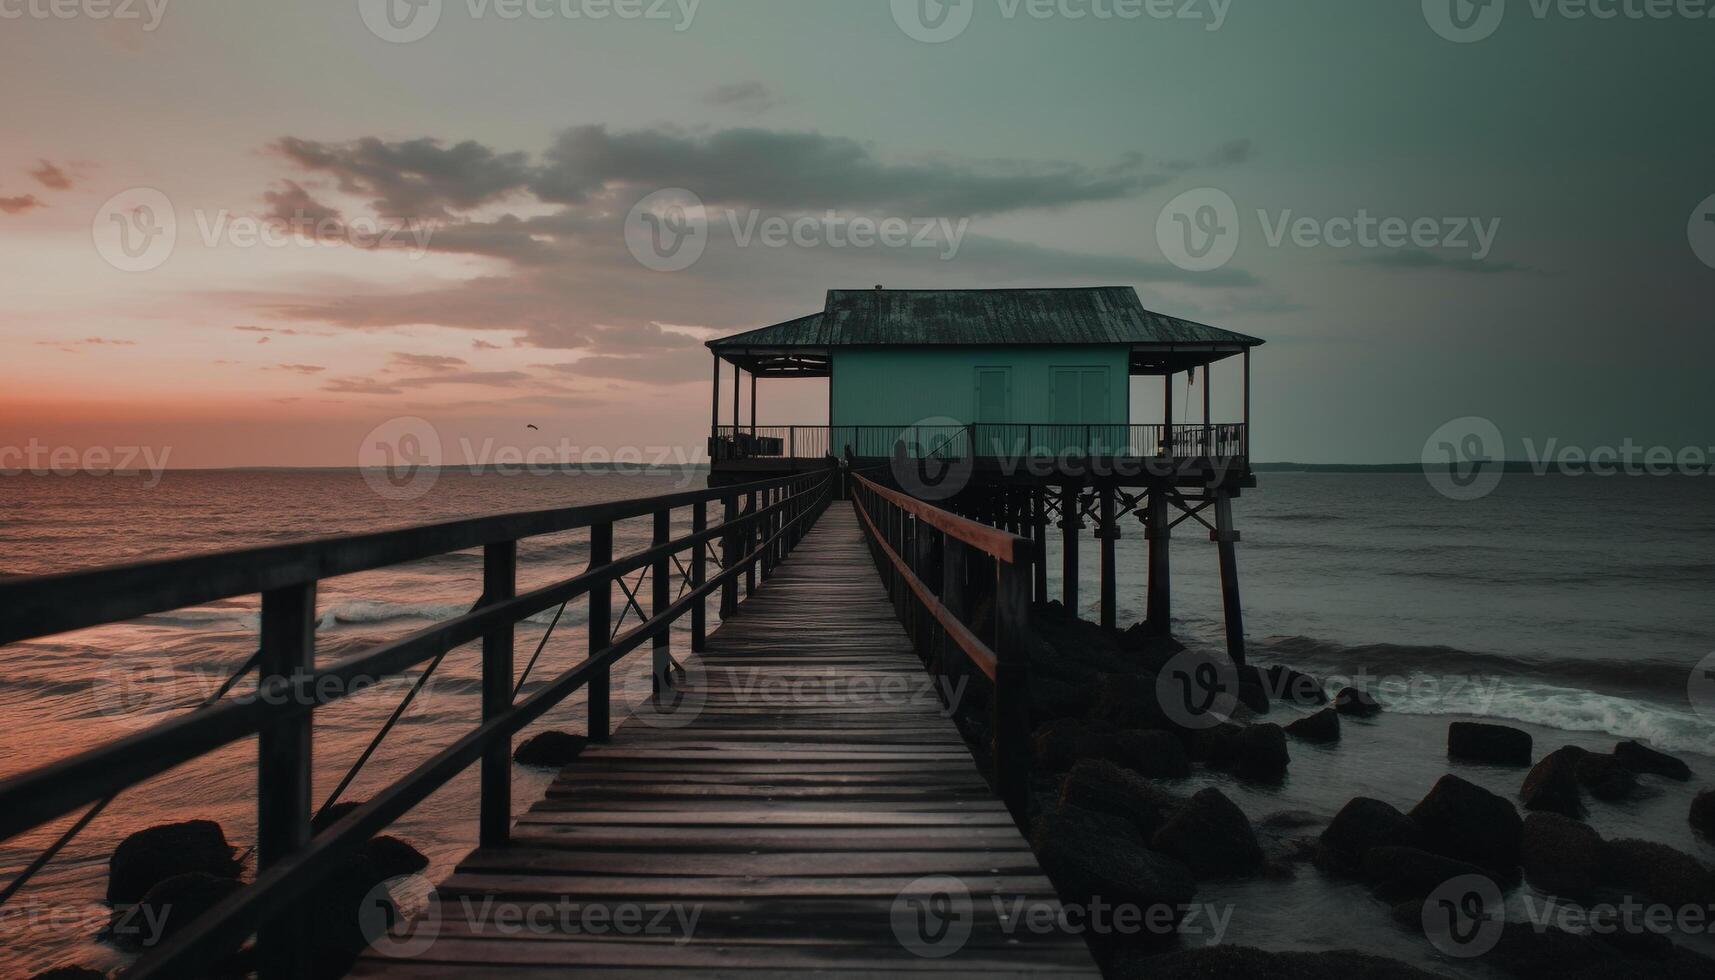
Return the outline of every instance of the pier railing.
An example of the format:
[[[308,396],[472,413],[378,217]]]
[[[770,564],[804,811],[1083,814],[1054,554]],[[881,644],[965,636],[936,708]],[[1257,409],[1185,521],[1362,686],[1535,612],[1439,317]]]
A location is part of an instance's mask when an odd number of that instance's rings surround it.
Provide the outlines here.
[[[1029,766],[1029,676],[1023,645],[1029,625],[1033,568],[1039,546],[1036,541],[961,517],[853,473],[850,496],[898,616],[933,673],[968,675],[967,664],[990,682],[992,769],[996,792],[1021,822],[1026,812]],[[974,615],[980,606],[987,615]]]
[[[598,741],[609,734],[610,667],[646,642],[651,645],[657,697],[672,683],[669,630],[689,614],[694,650],[704,643],[707,598],[718,591],[723,616],[737,610],[741,585],[747,591],[789,554],[831,499],[832,471],[672,495],[461,521],[0,582],[0,645],[251,594],[261,594],[260,649],[247,665],[259,668],[257,686],[249,697],[213,701],[192,712],[0,782],[0,842],[88,806],[72,833],[126,788],[241,739],[257,736],[257,872],[253,881],[148,952],[126,975],[127,980],[199,976],[255,934],[259,973],[266,978],[299,978],[308,971],[303,902],[312,889],[354,858],[367,841],[480,759],[479,835],[484,846],[505,843],[511,828],[511,737],[578,690],[589,690],[589,734]],[[448,651],[481,640],[481,719],[469,731],[319,833],[311,834],[311,743],[313,710],[412,668],[436,664]],[[470,611],[324,667],[315,663],[316,591],[320,580],[476,548],[483,549],[483,595]],[[514,627],[529,616],[588,596],[588,658],[519,700],[514,659]],[[521,539],[588,528],[590,561],[581,572],[520,594],[516,589],[517,547]],[[653,598],[647,617],[623,634],[613,630],[613,588],[634,572],[652,578]],[[614,522],[652,517],[651,547],[617,559],[613,554]],[[692,532],[671,538],[672,514],[689,507]],[[709,527],[710,506],[722,506],[723,523]],[[674,568],[682,579],[676,597],[671,587]]]
[[[901,443],[911,458],[1020,458],[1078,456],[1230,460],[1248,458],[1248,426],[1242,423],[1136,424],[1034,423],[973,423],[967,424],[850,425],[846,426],[717,426],[711,435],[710,450],[712,459],[816,459],[828,455],[864,458],[891,458]]]

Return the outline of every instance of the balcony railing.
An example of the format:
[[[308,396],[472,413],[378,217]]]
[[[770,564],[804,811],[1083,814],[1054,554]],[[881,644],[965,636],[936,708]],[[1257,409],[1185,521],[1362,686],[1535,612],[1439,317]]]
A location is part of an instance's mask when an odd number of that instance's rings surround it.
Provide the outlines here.
[[[710,459],[810,459],[850,454],[861,459],[893,457],[896,445],[903,444],[908,455],[916,458],[939,457],[950,458],[1098,457],[1248,459],[1248,426],[1242,423],[1138,424],[979,423],[969,424],[882,426],[717,426],[710,441]]]

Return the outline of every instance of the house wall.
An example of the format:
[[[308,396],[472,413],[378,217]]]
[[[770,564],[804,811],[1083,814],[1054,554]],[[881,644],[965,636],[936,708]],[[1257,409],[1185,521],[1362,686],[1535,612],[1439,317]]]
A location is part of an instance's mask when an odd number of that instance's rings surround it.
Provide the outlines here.
[[[1129,407],[1128,349],[1124,346],[1048,346],[1040,347],[981,347],[834,349],[830,391],[830,424],[837,429],[870,426],[900,428],[937,418],[949,427],[981,422],[1032,423],[1076,422],[1115,425],[1127,424]],[[1004,368],[1010,379],[1004,410],[996,417],[978,418],[978,369]],[[1085,378],[1093,371],[1105,377],[1105,395],[1081,398],[1056,387],[1080,383],[1059,369],[1085,369],[1076,376]]]

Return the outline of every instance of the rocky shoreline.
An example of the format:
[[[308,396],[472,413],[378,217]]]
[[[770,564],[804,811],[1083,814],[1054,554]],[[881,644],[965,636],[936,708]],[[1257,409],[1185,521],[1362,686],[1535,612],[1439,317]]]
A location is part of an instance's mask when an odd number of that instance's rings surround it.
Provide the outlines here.
[[[1487,881],[1499,897],[1525,886],[1594,908],[1626,899],[1675,907],[1715,908],[1715,874],[1695,857],[1659,843],[1626,838],[1607,840],[1581,820],[1588,806],[1632,799],[1648,781],[1692,779],[1685,762],[1635,742],[1622,742],[1605,754],[1569,745],[1538,756],[1529,732],[1470,720],[1449,723],[1445,748],[1448,761],[1518,768],[1520,789],[1511,800],[1449,772],[1432,783],[1409,812],[1364,796],[1352,797],[1330,820],[1308,813],[1247,814],[1217,786],[1184,793],[1174,785],[1195,774],[1218,772],[1242,785],[1277,786],[1289,778],[1293,749],[1300,744],[1338,752],[1343,719],[1373,718],[1386,707],[1351,687],[1331,698],[1316,678],[1282,666],[1230,670],[1226,717],[1186,718],[1162,683],[1182,678],[1188,654],[1173,639],[1102,629],[1051,603],[1036,608],[1037,643],[1030,644],[1033,781],[1028,838],[1065,905],[1132,903],[1159,912],[1159,927],[1125,935],[1085,935],[1109,977],[1422,976],[1417,966],[1348,950],[1308,953],[1183,944],[1176,928],[1205,883],[1315,875],[1363,886],[1435,958],[1477,957],[1498,975],[1522,977],[1705,977],[1715,975],[1715,963],[1657,932],[1602,929],[1599,919],[1582,930],[1500,920],[1478,943],[1460,949],[1430,926],[1425,910],[1452,882]],[[1686,817],[1701,833],[1715,832],[1715,792],[1703,791]],[[959,718],[976,751],[985,754],[989,735],[977,710]],[[1265,720],[1280,705],[1293,706],[1285,726]]]

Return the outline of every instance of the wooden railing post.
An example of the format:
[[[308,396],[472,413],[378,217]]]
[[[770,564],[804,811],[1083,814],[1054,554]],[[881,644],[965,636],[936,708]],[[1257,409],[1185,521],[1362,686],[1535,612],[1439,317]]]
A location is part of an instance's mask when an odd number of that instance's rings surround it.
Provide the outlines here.
[[[307,712],[262,729],[258,735],[257,870],[268,870],[304,846],[310,838],[313,716]],[[306,677],[313,668],[316,621],[316,585],[312,583],[263,592],[260,629],[259,690],[283,681],[286,698],[302,695],[293,679]],[[305,911],[298,911],[266,924],[258,931],[259,975],[266,980],[297,980],[310,975],[304,939],[309,922]]]
[[[734,524],[738,518],[738,497],[734,495],[723,498],[722,566],[725,572],[732,572],[737,559],[739,540]],[[736,575],[729,575],[724,579],[721,589],[720,614],[724,621],[736,613],[738,604]]]
[[[1079,532],[1083,526],[1079,501],[1079,492],[1076,486],[1068,484],[1061,487],[1060,493],[1061,499],[1059,526],[1062,530],[1062,602],[1068,615],[1077,616],[1079,599],[1079,575],[1078,552]]]
[[[593,657],[607,648],[610,642],[613,584],[611,578],[603,576],[600,582],[592,585],[589,595],[589,610],[586,628],[589,657]],[[602,670],[589,681],[588,734],[593,741],[606,741],[610,734],[610,671]],[[613,522],[601,522],[590,527],[589,569],[595,570],[610,564],[613,558]]]
[[[483,750],[480,771],[479,839],[482,846],[502,846],[509,840],[511,803],[511,739],[495,738]],[[482,641],[482,718],[485,723],[503,715],[511,708],[514,683],[513,649],[515,628],[511,622],[486,632]],[[486,544],[484,551],[483,594],[489,602],[500,602],[516,596],[516,540]]]
[[[968,545],[950,535],[943,534],[941,602],[955,618],[963,622],[966,617],[966,584]],[[944,675],[948,673],[949,662],[960,664],[959,674],[964,674],[962,657],[943,657],[937,665],[936,673]],[[950,635],[942,645],[944,653],[951,642]]]
[[[1112,486],[1104,486],[1098,491],[1100,504],[1098,536],[1100,544],[1100,626],[1110,630],[1117,628],[1117,599],[1116,544],[1120,531],[1115,515],[1116,505],[1115,495],[1117,490]]]
[[[652,639],[653,694],[658,700],[670,685],[670,629],[663,628]],[[658,617],[671,605],[670,556],[662,555],[653,562],[651,573],[652,594],[650,612],[651,619]],[[654,512],[652,546],[657,547],[668,544],[671,540],[671,510],[664,509]]]
[[[997,577],[995,646],[996,658],[994,711],[994,768],[997,793],[1016,819],[1022,822],[1026,817],[1029,779],[1029,670],[1025,648],[1029,623],[1029,589],[1028,568],[1017,562],[997,561]]]
[[[746,521],[743,537],[744,543],[743,552],[746,559],[744,590],[745,597],[749,598],[754,591],[757,583],[757,569],[755,560],[750,560],[757,549],[757,543],[759,539],[758,497],[754,490],[747,494]]]
[[[697,600],[691,610],[692,652],[702,652],[706,647],[706,596]],[[693,547],[689,573],[691,590],[695,591],[706,583],[706,565],[708,554],[707,542],[699,540]],[[707,502],[699,500],[693,507],[692,524],[692,535],[699,535],[707,531]]]

